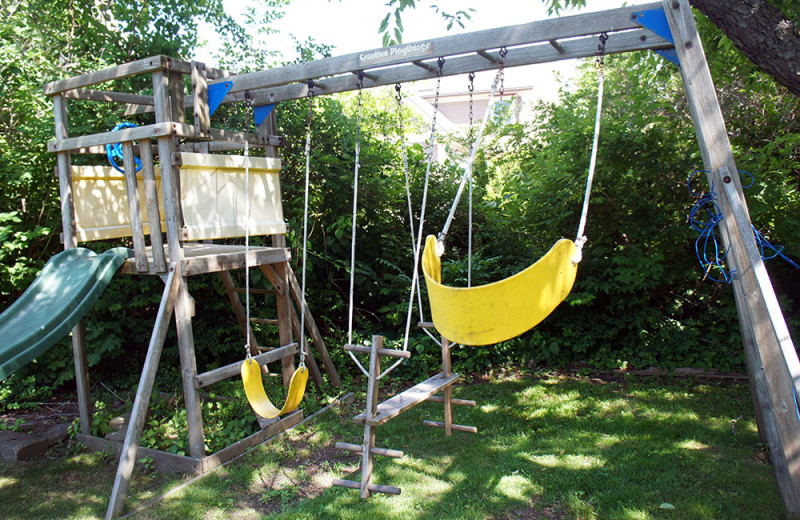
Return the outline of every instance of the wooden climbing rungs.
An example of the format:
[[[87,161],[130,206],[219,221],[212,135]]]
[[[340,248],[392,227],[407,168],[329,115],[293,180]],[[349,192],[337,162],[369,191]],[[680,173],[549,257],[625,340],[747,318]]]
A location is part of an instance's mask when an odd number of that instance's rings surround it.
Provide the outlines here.
[[[477,428],[473,426],[468,426],[456,424],[450,424],[451,430],[460,431],[471,433],[477,433]],[[423,425],[432,427],[443,428],[447,428],[446,423],[437,421],[423,420]]]
[[[375,426],[383,424],[414,406],[426,400],[441,390],[451,385],[458,379],[459,375],[454,373],[449,376],[444,376],[440,373],[379,404],[377,408],[377,412],[369,422],[369,424]],[[364,424],[366,413],[361,413],[353,418],[353,421],[360,424]]]
[[[384,356],[407,359],[410,359],[411,353],[408,351],[381,348],[377,350],[379,355]],[[354,352],[369,354],[371,353],[371,347],[351,344],[344,345],[344,350]]]
[[[476,406],[476,401],[453,398],[450,399],[450,404],[455,405],[467,406],[474,407]],[[442,396],[433,395],[428,398],[427,401],[443,403],[446,399]]]
[[[398,495],[402,492],[400,488],[392,486],[373,484],[369,484],[367,489],[371,492],[378,492],[388,494]],[[354,489],[361,489],[361,483],[355,481],[340,479],[334,479],[332,483],[336,486],[344,487]]]
[[[404,452],[400,450],[395,450],[386,448],[373,447],[369,450],[373,455],[377,455],[395,458],[401,458],[404,456]],[[363,453],[363,445],[348,443],[338,442],[334,445],[337,449],[341,449],[352,452]]]

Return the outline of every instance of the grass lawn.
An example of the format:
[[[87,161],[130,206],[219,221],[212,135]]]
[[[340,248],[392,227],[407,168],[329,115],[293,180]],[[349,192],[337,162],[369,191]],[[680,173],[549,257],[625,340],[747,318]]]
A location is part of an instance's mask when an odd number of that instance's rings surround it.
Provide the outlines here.
[[[456,386],[454,397],[477,400],[477,408],[455,407],[455,422],[478,427],[478,434],[456,432],[448,439],[442,430],[421,426],[422,419],[441,420],[441,404],[426,402],[377,429],[378,446],[404,450],[404,459],[377,458],[374,482],[402,487],[402,495],[359,500],[357,491],[329,487],[332,478],[358,479],[359,456],[333,448],[335,441],[359,443],[363,430],[349,419],[363,407],[363,399],[296,428],[285,438],[259,448],[130,516],[134,519],[446,519],[776,519],[785,516],[774,476],[757,436],[748,384],[664,378],[602,380],[590,377],[546,373],[524,374],[508,373]],[[114,462],[102,454],[69,453],[61,447],[46,457],[15,465],[0,462],[0,518],[103,518],[115,469]],[[130,511],[181,483],[182,479],[137,469],[127,505]]]

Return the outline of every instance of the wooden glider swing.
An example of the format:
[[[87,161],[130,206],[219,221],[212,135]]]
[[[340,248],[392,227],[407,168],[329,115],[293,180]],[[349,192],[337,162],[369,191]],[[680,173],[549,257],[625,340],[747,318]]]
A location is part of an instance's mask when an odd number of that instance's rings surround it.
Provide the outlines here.
[[[562,239],[541,259],[525,270],[501,281],[477,287],[450,287],[441,283],[441,257],[444,250],[444,242],[466,185],[470,185],[470,227],[469,252],[471,256],[472,169],[489,116],[493,113],[495,94],[502,85],[507,50],[504,46],[498,53],[499,66],[482,120],[474,141],[470,130],[470,151],[451,210],[438,237],[428,235],[420,263],[425,276],[434,328],[441,334],[441,345],[443,366],[441,373],[379,404],[377,400],[379,380],[411,355],[407,349],[415,293],[419,285],[418,271],[428,189],[436,139],[436,124],[440,85],[444,60],[438,59],[439,75],[436,86],[421,207],[415,233],[408,178],[408,170],[402,124],[400,85],[397,85],[398,119],[401,123],[401,139],[414,264],[405,333],[402,350],[383,349],[383,337],[374,336],[372,347],[352,345],[353,285],[355,267],[356,229],[360,140],[361,80],[358,87],[358,98],[351,247],[350,309],[347,351],[368,379],[367,411],[353,419],[365,425],[363,445],[337,443],[338,448],[362,453],[361,482],[336,479],[334,485],[360,489],[362,498],[368,498],[371,492],[399,494],[400,488],[372,483],[373,454],[402,458],[403,452],[375,447],[375,428],[423,401],[436,400],[445,403],[445,422],[425,421],[426,425],[444,428],[447,436],[454,430],[475,433],[477,428],[452,423],[452,404],[475,406],[474,401],[452,399],[452,386],[459,376],[451,371],[450,347],[453,342],[463,345],[483,345],[499,343],[527,331],[548,316],[569,293],[574,282],[583,244],[587,241],[584,235],[590,192],[595,169],[601,117],[604,73],[603,60],[607,35],[601,34],[597,61],[599,82],[595,129],[583,208],[577,237],[574,241]],[[369,370],[365,369],[352,352],[371,353]],[[380,368],[380,356],[399,358],[394,364],[383,372]],[[420,324],[424,323],[421,298],[419,302]],[[470,74],[470,103],[474,75]],[[439,399],[434,395],[443,389],[444,395]],[[471,267],[467,282],[471,285]]]
[[[240,149],[244,141],[269,151],[261,165],[277,174],[279,137],[270,135],[274,116],[254,134],[215,128],[211,125],[212,104],[251,102],[257,119],[276,103],[304,98],[315,90],[328,94],[507,67],[597,56],[597,35],[608,33],[607,54],[652,49],[679,65],[709,184],[720,188],[721,231],[735,273],[733,284],[760,432],[768,445],[786,510],[800,515],[800,418],[791,404],[800,392],[800,363],[755,241],[740,182],[721,111],[688,0],[662,1],[463,34],[237,75],[159,55],[47,84],[44,93],[53,99],[56,136],[47,149],[57,155],[65,249],[77,247],[79,241],[130,236],[135,255],[122,266],[121,273],[158,275],[166,284],[138,388],[131,425],[121,447],[91,436],[91,401],[85,333],[81,324],[72,333],[81,420],[81,440],[94,449],[112,449],[122,454],[106,518],[121,515],[161,350],[174,309],[187,420],[189,456],[158,455],[180,469],[202,473],[300,420],[301,413],[289,414],[251,437],[210,456],[205,451],[200,390],[220,380],[242,374],[252,406],[267,417],[290,408],[303,392],[293,391],[279,411],[264,395],[259,364],[281,360],[286,385],[294,373],[298,390],[306,376],[316,381],[321,375],[312,355],[307,356],[308,371],[294,369],[294,353],[310,354],[304,340],[292,341],[309,333],[332,380],[339,382],[291,267],[283,219],[247,232],[272,236],[272,247],[245,248],[203,241],[242,236],[241,210],[227,188],[242,172],[242,157],[211,154]],[[363,498],[374,492],[400,493],[399,488],[372,483],[374,455],[403,456],[401,451],[375,447],[375,428],[425,400],[444,403],[444,422],[425,421],[426,425],[475,433],[475,427],[453,424],[452,406],[476,403],[452,398],[451,341],[478,346],[508,339],[536,325],[566,297],[574,281],[591,181],[589,177],[577,240],[561,240],[540,260],[522,272],[489,286],[458,288],[442,285],[440,259],[449,221],[439,237],[429,237],[422,248],[423,215],[411,232],[416,273],[421,264],[426,281],[434,326],[441,332],[442,372],[379,404],[378,382],[409,354],[406,338],[402,349],[384,349],[381,337],[374,337],[371,346],[353,345],[350,335],[345,351],[369,353],[367,408],[354,419],[365,426],[363,443],[336,445],[362,455],[361,482],[339,480],[336,484],[359,489]],[[250,360],[198,373],[192,329],[193,304],[186,282],[188,276],[219,272],[243,332],[248,319],[229,271],[257,265],[273,286],[278,308],[279,348],[262,352],[250,337]],[[72,99],[117,103],[129,114],[156,113],[152,124],[89,135],[68,136],[67,101]],[[71,166],[71,153],[105,153],[104,145],[122,142],[124,175],[101,179],[93,169],[76,170]],[[152,75],[152,90],[131,93],[94,89],[136,74]],[[266,207],[281,209],[279,184],[264,180],[264,189],[275,197]],[[478,139],[474,140],[461,185],[469,182]],[[422,313],[416,274],[410,292]],[[141,180],[137,177],[133,154],[136,147],[141,155]],[[119,192],[117,198],[90,196],[100,184],[104,194]],[[381,356],[398,360],[381,372]],[[109,215],[125,212],[131,218],[104,220]],[[509,48],[508,58],[498,58],[497,49]],[[161,167],[160,178],[153,167],[155,152]],[[493,317],[499,313],[506,318],[499,328]],[[187,95],[185,77],[190,75],[192,87]],[[193,112],[194,122],[187,121],[187,109]],[[98,220],[86,227],[86,218]]]

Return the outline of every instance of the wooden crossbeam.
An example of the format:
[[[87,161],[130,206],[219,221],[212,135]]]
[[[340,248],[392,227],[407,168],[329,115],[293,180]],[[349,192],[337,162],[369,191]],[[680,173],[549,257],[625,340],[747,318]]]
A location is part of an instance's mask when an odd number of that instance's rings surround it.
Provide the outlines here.
[[[473,426],[468,426],[456,424],[450,424],[449,427],[453,430],[466,432],[471,433],[477,433],[477,428]],[[444,422],[434,421],[428,420],[424,420],[422,425],[433,427],[446,429],[449,426]]]
[[[370,452],[375,455],[385,456],[395,458],[401,458],[404,456],[404,452],[400,450],[386,449],[388,448],[371,447]],[[337,442],[334,446],[338,449],[341,449],[353,452],[362,453],[363,449],[362,445],[341,442]]]
[[[411,355],[410,351],[405,351],[393,349],[388,349],[382,348],[378,350],[378,355],[397,358],[410,359]],[[354,352],[369,354],[371,353],[371,347],[349,344],[344,345],[344,350]]]
[[[198,389],[203,388],[212,384],[240,374],[242,361],[238,361],[228,365],[194,376],[194,387]],[[298,346],[296,342],[291,344],[271,350],[267,352],[252,357],[252,359],[260,364],[264,364],[278,360],[286,357],[293,356],[298,350]]]

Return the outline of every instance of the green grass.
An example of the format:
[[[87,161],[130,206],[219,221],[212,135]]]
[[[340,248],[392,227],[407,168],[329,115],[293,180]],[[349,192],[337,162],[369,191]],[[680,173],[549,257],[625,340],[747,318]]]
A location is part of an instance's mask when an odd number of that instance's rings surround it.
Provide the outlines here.
[[[478,401],[477,408],[456,407],[455,422],[478,426],[478,435],[456,432],[448,439],[442,430],[422,427],[421,419],[441,420],[441,404],[425,403],[378,428],[378,445],[405,451],[404,459],[377,458],[374,482],[402,487],[401,496],[377,496],[362,502],[356,491],[328,487],[332,478],[358,479],[358,456],[333,449],[335,441],[359,443],[363,429],[349,421],[362,405],[343,407],[340,414],[328,414],[293,431],[288,438],[262,447],[133,515],[135,519],[401,519],[483,519],[542,518],[639,520],[644,519],[773,519],[785,516],[775,480],[757,437],[748,385],[665,379],[603,381],[588,378],[549,374],[522,376],[511,374],[455,388],[455,396]],[[0,501],[3,518],[94,518],[103,516],[115,466],[98,455],[80,454],[52,460],[44,458],[16,466],[0,464]],[[128,507],[132,509],[181,481],[136,471]],[[740,416],[734,432],[730,421]]]

